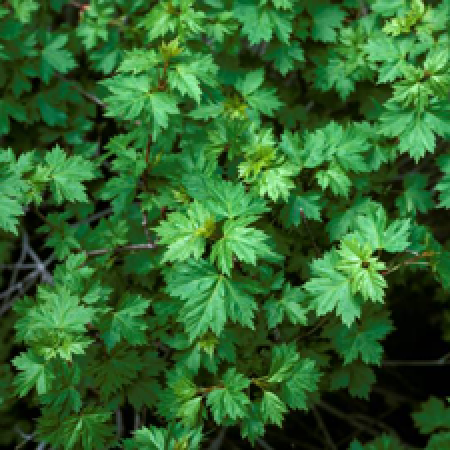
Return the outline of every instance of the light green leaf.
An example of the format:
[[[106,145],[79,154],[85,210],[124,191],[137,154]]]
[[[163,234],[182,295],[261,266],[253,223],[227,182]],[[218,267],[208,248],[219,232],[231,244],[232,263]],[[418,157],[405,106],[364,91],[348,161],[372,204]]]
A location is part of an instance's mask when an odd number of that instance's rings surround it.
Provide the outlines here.
[[[248,413],[248,405],[251,403],[246,394],[242,391],[250,385],[250,381],[242,375],[236,372],[236,368],[231,368],[222,376],[223,387],[212,390],[207,397],[207,404],[211,409],[215,421],[220,425],[227,418],[234,420],[241,418],[246,417]]]

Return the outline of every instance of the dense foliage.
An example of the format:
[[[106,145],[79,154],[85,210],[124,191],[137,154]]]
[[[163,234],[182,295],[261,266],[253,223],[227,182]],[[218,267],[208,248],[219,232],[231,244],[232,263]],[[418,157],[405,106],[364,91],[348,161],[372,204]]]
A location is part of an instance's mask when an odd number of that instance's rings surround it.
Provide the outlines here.
[[[56,449],[174,449],[220,448],[226,430],[249,444],[269,448],[265,430],[282,426],[290,415],[316,420],[319,434],[302,442],[316,448],[338,448],[321,416],[326,395],[339,390],[348,398],[368,399],[376,379],[374,367],[384,365],[383,341],[393,330],[394,287],[399,285],[412,304],[437,300],[412,292],[408,276],[434,288],[442,301],[450,284],[450,254],[446,209],[450,209],[450,114],[449,1],[424,3],[420,0],[167,0],[160,1],[92,0],[89,4],[60,0],[8,0],[0,5],[0,259],[2,263],[0,385],[0,442],[7,447],[34,441]],[[429,450],[450,448],[450,408],[445,398],[430,397],[408,409]],[[353,417],[356,432],[338,446],[354,450],[408,448],[407,438],[388,426],[371,435],[374,426]],[[448,314],[438,318],[448,340]]]

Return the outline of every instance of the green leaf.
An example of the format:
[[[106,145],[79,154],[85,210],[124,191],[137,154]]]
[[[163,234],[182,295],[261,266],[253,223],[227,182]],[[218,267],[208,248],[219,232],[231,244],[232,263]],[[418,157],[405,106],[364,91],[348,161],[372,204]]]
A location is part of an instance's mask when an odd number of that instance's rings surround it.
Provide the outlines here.
[[[283,414],[287,412],[287,409],[285,405],[279,398],[277,395],[269,391],[264,391],[263,397],[261,403],[261,413],[263,418],[265,422],[272,423],[280,427],[282,426]]]
[[[337,37],[336,29],[340,28],[347,14],[337,5],[327,4],[320,2],[310,3],[308,6],[309,11],[313,18],[313,26],[311,34],[313,39],[324,42],[335,42]]]
[[[399,219],[394,221],[387,227],[387,217],[383,208],[379,207],[369,215],[361,215],[357,217],[357,227],[358,233],[361,237],[362,241],[369,243],[374,250],[383,249],[392,253],[400,252],[406,249],[410,244],[409,240],[410,228],[410,219]]]
[[[27,185],[25,181],[21,179],[21,173],[14,173],[11,169],[11,162],[6,159],[6,153],[4,150],[0,150],[4,152],[5,158],[3,162],[0,158],[0,226],[3,230],[11,232],[17,235],[18,217],[24,214],[22,205],[22,201],[25,204],[23,196],[27,189]]]
[[[183,183],[191,197],[200,201],[217,219],[227,218],[231,219],[235,218],[251,216],[258,217],[268,209],[264,200],[247,191],[242,183],[233,183],[208,177],[195,176],[183,176]]]
[[[101,365],[93,359],[90,369],[94,379],[95,385],[98,389],[103,401],[107,401],[112,394],[114,394],[125,386],[129,385],[138,377],[138,372],[142,367],[142,360],[136,351],[122,347],[117,350],[113,350],[113,352],[101,361]]]
[[[30,22],[32,13],[39,9],[39,4],[33,0],[12,0],[10,5],[14,8],[14,12],[17,17],[22,23],[26,23]]]
[[[349,178],[343,170],[338,164],[330,164],[329,168],[325,170],[321,170],[316,173],[316,178],[318,183],[320,187],[324,190],[329,187],[334,195],[339,195],[344,197],[348,197],[350,186],[351,188],[351,182]]]
[[[435,397],[430,397],[427,401],[421,404],[420,411],[413,413],[412,416],[416,425],[422,434],[429,434],[443,427],[450,428],[450,408],[445,405],[443,401]]]
[[[360,444],[360,442],[355,439],[351,443],[349,450],[385,450],[400,450],[404,449],[403,444],[399,441],[397,437],[388,435],[384,433],[377,437],[373,440],[365,444],[364,446]]]
[[[121,72],[130,72],[134,75],[146,72],[157,65],[163,61],[160,56],[155,50],[151,49],[150,50],[144,49],[134,48],[134,49],[126,51],[123,60],[116,71]]]
[[[321,221],[321,215],[320,217],[321,207],[320,202],[322,195],[316,191],[306,191],[308,192],[291,194],[287,203],[283,208],[282,213],[286,227],[289,227],[293,225],[298,227],[301,224],[303,213],[305,218],[314,220]]]
[[[41,286],[38,292],[40,302],[28,310],[24,316],[16,322],[17,336],[29,344],[39,345],[40,353],[44,355],[47,360],[58,356],[71,362],[73,354],[83,354],[92,340],[85,336],[87,324],[93,321],[96,313],[95,309],[81,305],[78,297],[74,295],[64,286],[59,285],[53,290],[46,290]]]
[[[343,327],[339,324],[328,326],[324,331],[323,335],[331,340],[335,348],[344,360],[344,364],[348,364],[356,360],[360,357],[364,363],[381,365],[383,349],[379,341],[385,338],[387,334],[393,330],[393,326],[392,322],[389,318],[388,312],[372,310],[363,315],[360,323],[353,323],[350,328]]]
[[[264,428],[264,421],[261,414],[261,410],[260,405],[255,403],[250,403],[247,415],[241,421],[241,436],[244,438],[248,438],[251,443],[254,444],[255,440],[259,437],[263,436],[265,431]]]
[[[299,45],[297,41],[293,41],[286,45],[281,46],[279,45],[275,45],[272,50],[268,50],[268,52],[262,57],[266,60],[273,60],[275,68],[284,76],[290,71],[294,69],[296,61],[301,62],[305,61],[304,51]]]
[[[257,111],[269,116],[274,116],[274,111],[278,110],[283,104],[276,95],[276,89],[272,88],[267,88],[263,89],[260,89],[246,96],[245,99],[249,105]]]
[[[11,99],[5,97],[0,100],[0,136],[9,133],[10,129],[10,117],[20,122],[27,122],[27,116],[26,111],[23,105],[11,98]]]
[[[304,304],[305,300],[305,294],[301,287],[292,287],[288,281],[285,286],[282,294],[280,298],[271,297],[264,305],[267,315],[269,328],[273,328],[282,322],[284,317],[285,317],[294,325],[300,324],[305,325],[307,324],[307,309]]]
[[[86,195],[86,189],[82,182],[94,179],[94,167],[91,162],[78,155],[67,157],[66,153],[57,144],[51,152],[47,152],[45,156],[46,165],[41,170],[50,181],[50,186],[57,203],[61,204],[63,200],[84,202],[88,202],[88,198]]]
[[[108,88],[112,95],[108,96],[105,100],[108,106],[106,114],[110,117],[115,117],[119,119],[132,120],[136,119],[142,115],[147,119],[153,120],[153,128],[154,138],[156,139],[160,132],[161,128],[166,129],[169,123],[169,116],[181,113],[180,112],[177,105],[177,99],[172,95],[166,92],[152,91],[151,86],[152,82],[148,75],[133,75],[135,76],[120,74],[101,83]]]
[[[256,220],[252,216],[238,219],[229,219],[224,223],[223,230],[223,237],[213,244],[210,258],[212,262],[216,262],[220,270],[225,274],[230,275],[233,264],[233,257],[248,264],[256,265],[257,259],[267,257],[269,258],[274,255],[267,244],[268,236],[260,230],[246,226]]]
[[[21,397],[25,396],[31,389],[36,388],[39,395],[45,394],[50,389],[52,382],[56,377],[52,370],[50,363],[39,356],[32,350],[29,349],[25,352],[23,352],[12,360],[12,363],[20,372],[14,381],[16,388],[17,394]]]
[[[164,253],[163,262],[168,261],[184,261],[192,257],[197,260],[201,257],[204,252],[206,244],[206,240],[214,232],[215,226],[214,219],[210,213],[201,203],[195,201],[190,204],[186,215],[179,212],[174,212],[168,215],[167,219],[159,224],[154,230],[159,236],[159,244],[169,246]]]
[[[319,316],[325,315],[335,309],[337,314],[341,317],[342,321],[348,326],[352,324],[356,318],[360,316],[360,312],[361,299],[353,294],[351,288],[351,279],[341,273],[336,269],[339,259],[338,254],[334,251],[325,254],[323,258],[314,260],[311,267],[312,271],[312,278],[303,285],[304,289],[311,294],[312,298],[311,305]]]
[[[149,428],[144,427],[135,431],[133,441],[139,446],[137,447],[146,450],[166,450],[166,440],[167,430],[152,426]]]
[[[81,447],[87,450],[95,450],[109,447],[113,442],[115,434],[115,427],[109,422],[112,413],[92,407],[89,407],[78,414],[63,418],[54,413],[49,413],[45,414],[38,419],[37,435],[44,441],[55,447],[62,447],[69,450]]]
[[[362,244],[355,239],[345,237],[338,252],[341,259],[336,266],[338,270],[342,271],[350,277],[351,288],[353,294],[360,292],[364,300],[370,299],[374,302],[383,302],[384,290],[387,286],[385,279],[379,272],[386,269],[385,264],[372,256],[372,249],[370,244]]]
[[[330,381],[332,390],[336,390],[344,388],[347,388],[351,396],[368,400],[372,384],[375,382],[376,378],[372,369],[366,365],[356,361],[352,363],[336,370],[332,373]]]
[[[283,164],[269,168],[263,171],[258,181],[260,194],[263,198],[267,194],[272,201],[277,202],[279,198],[283,199],[284,201],[288,200],[290,191],[296,186],[292,179],[299,173],[299,168],[289,163],[285,163]]]
[[[246,285],[233,280],[218,273],[213,266],[203,260],[195,261],[191,260],[185,263],[178,264],[166,271],[167,292],[172,296],[181,298],[184,302],[178,319],[183,323],[191,341],[210,329],[218,336],[222,332],[228,319],[247,327],[253,328],[253,317],[257,305],[252,296],[247,293]]]
[[[126,294],[118,309],[112,313],[112,317],[107,317],[106,323],[101,325],[101,329],[105,330],[100,334],[109,352],[117,344],[122,340],[126,340],[131,345],[142,345],[147,343],[146,333],[147,325],[143,317],[150,303],[150,301],[143,298],[139,295]]]
[[[405,176],[403,183],[403,191],[397,199],[395,203],[401,216],[406,216],[419,213],[425,214],[426,213],[435,206],[432,196],[432,192],[427,189],[427,176],[422,174],[412,174]]]
[[[208,395],[206,401],[211,410],[215,421],[220,425],[227,418],[234,420],[241,418],[246,417],[248,413],[248,405],[251,403],[246,394],[242,391],[250,385],[250,381],[241,374],[237,373],[235,368],[229,368],[222,378],[223,387],[212,390]]]
[[[244,97],[254,92],[259,88],[260,88],[264,81],[264,69],[261,68],[256,70],[248,72],[244,78],[240,80],[236,83],[236,88],[241,92]]]
[[[60,35],[54,35],[44,48],[42,51],[42,61],[41,68],[42,78],[45,83],[48,83],[54,71],[65,74],[77,66],[77,64],[69,50],[63,49],[69,39],[66,34],[62,34]]]
[[[307,399],[307,393],[317,391],[320,374],[315,366],[315,362],[309,358],[301,359],[297,352],[294,342],[288,345],[284,344],[273,347],[271,363],[268,376],[266,378],[269,383],[281,383],[281,400],[288,404],[292,409],[307,409],[306,401]]]

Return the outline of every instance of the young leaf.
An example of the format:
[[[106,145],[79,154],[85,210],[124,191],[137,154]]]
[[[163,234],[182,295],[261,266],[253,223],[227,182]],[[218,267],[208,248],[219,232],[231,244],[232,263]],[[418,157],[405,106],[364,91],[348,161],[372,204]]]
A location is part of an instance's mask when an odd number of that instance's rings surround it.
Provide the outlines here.
[[[220,425],[227,418],[234,419],[246,417],[248,413],[248,405],[251,403],[246,394],[242,391],[249,386],[250,381],[242,375],[236,372],[236,368],[231,368],[223,375],[222,380],[223,386],[212,390],[207,397],[207,404],[211,409],[215,421]]]

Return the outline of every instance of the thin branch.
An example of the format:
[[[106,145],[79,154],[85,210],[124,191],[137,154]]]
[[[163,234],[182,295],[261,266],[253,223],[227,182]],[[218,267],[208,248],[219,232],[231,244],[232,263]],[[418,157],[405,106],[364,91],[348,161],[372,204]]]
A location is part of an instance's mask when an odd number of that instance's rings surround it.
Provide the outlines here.
[[[75,7],[80,9],[84,7],[84,5],[83,5],[78,2],[74,0],[69,0],[68,4],[69,4]]]
[[[314,415],[316,420],[324,435],[327,446],[328,447],[333,450],[337,450],[337,447],[332,439],[330,434],[320,414],[315,406],[312,407],[313,416]]]
[[[119,438],[122,437],[124,428],[123,424],[123,420],[122,413],[120,408],[119,407],[116,411],[115,415],[116,417],[117,435]]]
[[[85,224],[89,224],[108,215],[112,213],[112,208],[108,208],[104,210],[94,214],[93,215],[81,220],[74,224],[70,225],[74,227],[79,226]]]
[[[18,261],[17,264],[20,265],[25,261],[27,254],[27,247],[28,235],[24,234],[22,237],[22,247],[20,256]],[[13,288],[16,282],[19,270],[16,266],[16,268],[13,272],[12,276],[11,276],[8,290],[9,289]],[[2,297],[0,293],[0,298]]]
[[[261,438],[256,438],[256,442],[265,450],[276,450],[273,447],[269,445],[266,441]]]
[[[8,301],[3,304],[0,308],[0,317],[7,311],[11,308],[15,300],[22,295],[34,284],[35,280],[41,272],[36,269],[36,270],[27,275],[22,281],[15,284],[2,293],[0,293],[0,298],[8,298],[17,291],[18,291],[16,295]],[[44,265],[46,268],[55,258],[54,253],[45,260]]]
[[[15,263],[17,264],[0,264],[0,269],[5,270],[14,270],[16,269],[20,271],[21,270],[25,270],[36,269],[36,264],[30,263],[19,264],[19,262]]]
[[[329,404],[321,400],[317,405],[321,408],[338,418],[348,423],[362,431],[364,431],[369,434],[375,437],[379,435],[378,431],[367,425],[359,422],[358,420],[354,419],[349,415],[343,412]]]
[[[388,269],[381,271],[381,275],[385,276],[393,272],[406,265],[417,264],[419,259],[433,256],[436,253],[432,251],[426,252],[427,251],[420,253],[409,259],[405,260],[394,266]]]
[[[50,284],[53,284],[53,278],[51,274],[46,270],[46,267],[39,257],[30,245],[29,242],[28,236],[25,230],[23,232],[24,236],[27,236],[26,245],[25,243],[27,252],[36,264],[36,269],[40,272],[42,279],[42,281],[47,282]]]
[[[228,428],[224,426],[222,427],[221,427],[220,431],[217,436],[212,442],[208,448],[208,450],[219,450],[222,446],[225,436],[227,429]]]
[[[424,366],[422,367],[431,366],[443,366],[450,365],[450,352],[440,358],[433,360],[386,360],[382,361],[382,366],[392,366],[396,367],[405,366],[417,367]]]
[[[140,415],[138,411],[136,411],[134,417],[134,422],[133,429],[136,430],[140,428],[141,421],[140,419]]]
[[[56,73],[58,77],[59,78],[64,81],[68,83],[76,90],[85,97],[99,106],[103,108],[107,108],[107,104],[100,99],[94,95],[90,93],[85,91],[80,87],[78,85],[75,81],[69,80],[59,73]]]
[[[15,448],[18,449],[23,447],[28,441],[33,440],[35,433],[29,433],[29,434],[22,431],[20,427],[16,424],[14,427],[14,431],[18,434],[19,434],[23,441],[16,446]]]
[[[82,251],[89,257],[94,257],[110,253],[117,253],[130,251],[141,250],[147,250],[156,248],[157,244],[149,242],[151,243],[139,244],[133,244],[114,248],[108,249],[100,249],[88,251]]]

